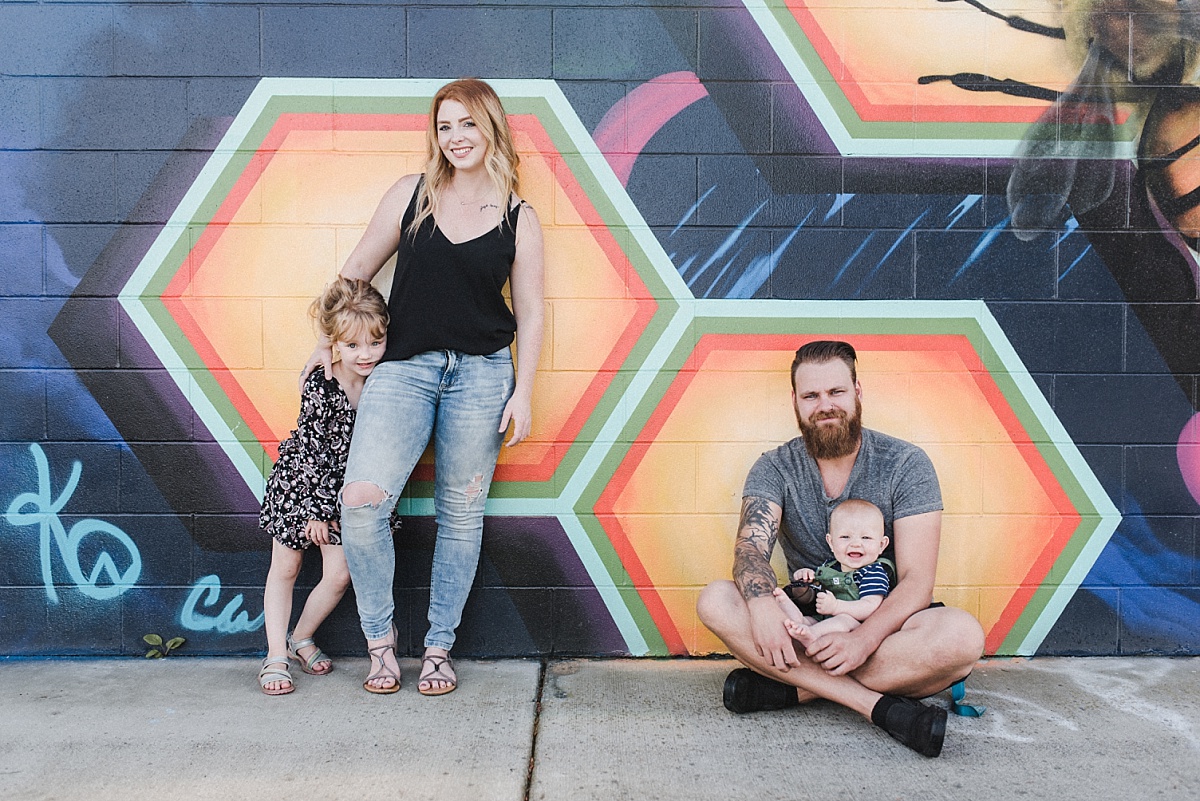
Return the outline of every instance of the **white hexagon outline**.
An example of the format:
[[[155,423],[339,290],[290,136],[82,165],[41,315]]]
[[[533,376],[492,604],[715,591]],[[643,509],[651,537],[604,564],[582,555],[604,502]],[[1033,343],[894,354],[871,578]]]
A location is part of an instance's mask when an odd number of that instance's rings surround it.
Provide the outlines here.
[[[862,157],[983,158],[1013,158],[1021,139],[1008,137],[970,137],[906,138],[886,136],[858,136],[851,132],[823,88],[830,80],[829,76],[820,77],[812,72],[802,57],[778,15],[790,13],[783,0],[741,0],[824,129],[842,155]],[[1114,158],[1131,159],[1137,157],[1135,131],[1138,121],[1133,118],[1117,127]],[[797,24],[798,35],[807,40],[807,33]],[[968,123],[945,123],[946,126],[972,124]],[[862,123],[870,128],[873,123]]]
[[[502,97],[533,97],[545,100],[634,237],[678,308],[631,378],[621,398],[556,498],[492,498],[488,503],[489,515],[552,516],[558,518],[633,655],[651,652],[636,617],[617,585],[625,583],[607,570],[594,542],[576,516],[577,503],[618,441],[632,414],[695,318],[750,315],[781,318],[844,316],[898,319],[974,318],[1007,370],[1023,398],[1052,439],[1064,461],[1102,518],[1019,648],[1020,653],[1034,653],[1114,532],[1121,516],[1050,407],[985,304],[979,301],[836,301],[695,299],[556,83],[549,80],[490,80]],[[143,293],[158,268],[191,221],[270,100],[276,96],[383,97],[431,97],[445,79],[312,79],[266,78],[260,81],[193,183],[120,292],[119,301],[204,424],[209,428],[256,497],[262,499],[263,475],[243,448],[235,447],[237,437],[198,386],[145,305]],[[413,499],[408,514],[433,514],[431,499]],[[757,0],[744,0],[749,8]]]

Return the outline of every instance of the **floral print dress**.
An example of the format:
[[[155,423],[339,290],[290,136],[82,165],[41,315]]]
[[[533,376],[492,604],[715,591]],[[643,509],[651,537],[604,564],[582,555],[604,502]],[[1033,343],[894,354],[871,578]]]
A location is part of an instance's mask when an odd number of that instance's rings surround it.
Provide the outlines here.
[[[340,518],[338,495],[342,486],[356,411],[336,378],[328,381],[319,366],[305,381],[297,427],[280,445],[278,458],[267,481],[264,500],[260,516],[260,527],[283,545],[294,550],[304,550],[313,543],[304,535],[308,520],[335,522]],[[340,539],[331,528],[331,542],[340,545]]]

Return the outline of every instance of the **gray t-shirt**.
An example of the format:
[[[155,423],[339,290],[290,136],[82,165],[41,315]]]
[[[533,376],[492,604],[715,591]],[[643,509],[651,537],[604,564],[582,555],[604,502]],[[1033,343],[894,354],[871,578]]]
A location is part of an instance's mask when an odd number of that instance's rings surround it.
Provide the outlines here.
[[[787,561],[789,574],[803,567],[813,568],[833,556],[825,539],[831,510],[843,500],[854,498],[871,501],[883,512],[886,534],[891,542],[883,555],[894,560],[893,520],[943,509],[940,486],[932,463],[923,450],[908,442],[864,428],[861,447],[844,491],[837,499],[826,496],[818,466],[806,449],[802,438],[798,437],[761,456],[749,472],[744,486],[743,497],[758,497],[779,504],[783,510],[779,541]]]

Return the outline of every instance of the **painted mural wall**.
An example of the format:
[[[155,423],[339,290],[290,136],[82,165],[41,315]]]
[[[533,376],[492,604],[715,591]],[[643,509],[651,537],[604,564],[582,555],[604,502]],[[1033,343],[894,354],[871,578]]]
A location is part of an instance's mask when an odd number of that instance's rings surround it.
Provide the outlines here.
[[[758,454],[796,435],[786,370],[795,348],[813,338],[846,338],[859,350],[866,425],[921,444],[939,469],[946,505],[937,597],[980,618],[991,654],[1200,653],[1200,430],[1195,421],[1200,354],[1196,238],[1200,230],[1200,6],[1171,0],[733,0],[615,3],[70,3],[0,1],[0,563],[0,656],[142,654],[144,633],[187,636],[186,654],[241,654],[262,651],[262,594],[270,547],[256,523],[265,477],[300,408],[294,375],[314,344],[304,309],[352,249],[383,191],[400,175],[420,169],[427,98],[446,80],[470,74],[492,80],[509,110],[522,160],[522,191],[546,225],[546,332],[531,441],[503,454],[489,504],[483,559],[455,652],[465,655],[708,654],[722,647],[694,617],[698,589],[729,574],[743,478]],[[401,639],[413,652],[423,637],[434,527],[428,461],[402,496],[396,589]],[[327,651],[351,653],[363,648],[349,595],[320,632]],[[301,593],[320,576],[315,554],[300,579]]]

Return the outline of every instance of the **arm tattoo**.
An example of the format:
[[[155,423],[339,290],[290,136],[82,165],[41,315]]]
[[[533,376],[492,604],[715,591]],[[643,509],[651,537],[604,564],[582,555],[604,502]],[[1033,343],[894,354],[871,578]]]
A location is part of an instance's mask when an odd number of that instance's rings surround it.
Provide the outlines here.
[[[745,599],[771,595],[777,585],[776,577],[770,562],[770,556],[776,542],[779,520],[770,507],[769,502],[760,498],[748,497],[743,500],[741,515],[735,548],[733,572],[734,580]]]

